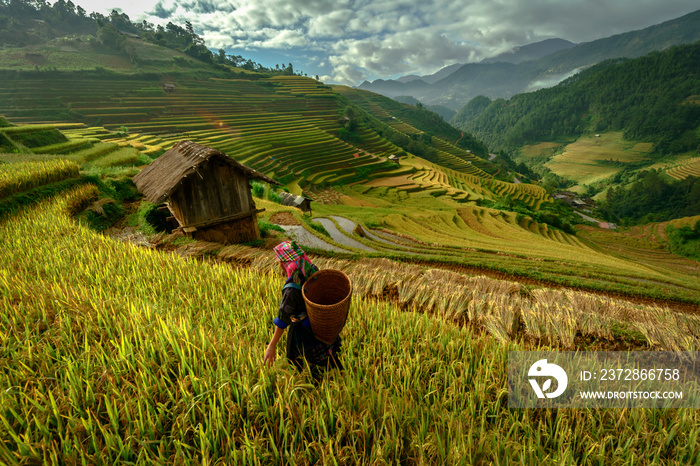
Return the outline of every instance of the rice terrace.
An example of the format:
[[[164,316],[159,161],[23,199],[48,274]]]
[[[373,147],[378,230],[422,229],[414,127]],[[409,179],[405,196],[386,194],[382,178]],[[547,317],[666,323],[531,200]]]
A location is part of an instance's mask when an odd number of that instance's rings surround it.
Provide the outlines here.
[[[504,154],[491,154],[486,144],[427,109],[346,85],[328,84],[289,69],[255,68],[170,47],[121,31],[118,45],[109,45],[103,23],[101,39],[62,38],[36,45],[6,44],[0,50],[0,318],[0,464],[700,464],[700,412],[695,409],[511,409],[508,405],[508,351],[649,351],[692,352],[700,350],[700,262],[672,246],[677,230],[691,234],[700,224],[698,215],[605,228],[587,221],[559,199],[547,181],[521,169]],[[296,240],[319,268],[341,270],[352,280],[352,305],[343,333],[343,371],[333,371],[319,382],[293,369],[280,354],[271,370],[261,362],[284,280],[272,248],[287,238]],[[229,156],[249,173],[257,238],[244,243],[196,238],[209,224],[183,227],[163,203],[150,203],[137,188],[139,174],[183,141]],[[573,195],[582,196],[588,185],[634,175],[654,163],[668,180],[692,180],[700,174],[697,153],[651,161],[656,145],[611,131],[564,141],[530,141],[511,156],[567,179]],[[309,213],[281,202],[282,192],[312,200]],[[204,180],[204,168],[188,171],[188,180]]]

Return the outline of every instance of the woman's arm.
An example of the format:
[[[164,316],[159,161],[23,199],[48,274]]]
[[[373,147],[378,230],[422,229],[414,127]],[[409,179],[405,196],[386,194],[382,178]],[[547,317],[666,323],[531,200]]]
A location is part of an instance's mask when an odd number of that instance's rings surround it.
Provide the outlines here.
[[[275,326],[275,330],[272,339],[269,344],[265,351],[264,355],[264,359],[263,363],[269,367],[271,367],[276,357],[276,345],[279,340],[284,332],[284,329],[277,326]]]

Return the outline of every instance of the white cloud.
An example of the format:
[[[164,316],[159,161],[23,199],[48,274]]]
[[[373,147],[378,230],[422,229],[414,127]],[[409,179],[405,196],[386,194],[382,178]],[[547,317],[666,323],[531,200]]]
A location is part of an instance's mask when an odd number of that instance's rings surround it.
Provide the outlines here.
[[[476,61],[528,43],[558,37],[577,42],[587,41],[634,29],[638,29],[683,15],[698,8],[696,0],[620,0],[612,3],[599,0],[474,0],[465,3],[448,0],[288,0],[117,0],[118,6],[136,22],[143,19],[162,24],[171,21],[181,24],[189,20],[211,47],[250,50],[286,51],[296,48],[307,48],[323,55],[323,61],[331,67],[323,70],[324,78],[346,82],[397,76],[401,74],[428,74],[455,62]],[[104,0],[77,1],[87,10],[108,13],[115,4]],[[294,64],[308,70],[308,63]]]

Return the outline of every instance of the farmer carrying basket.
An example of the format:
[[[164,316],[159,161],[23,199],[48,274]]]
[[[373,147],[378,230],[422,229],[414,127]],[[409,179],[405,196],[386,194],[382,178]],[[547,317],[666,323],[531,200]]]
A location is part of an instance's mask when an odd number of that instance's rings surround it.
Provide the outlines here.
[[[340,360],[341,340],[339,334],[346,322],[352,291],[352,285],[347,275],[340,271],[331,269],[319,270],[310,260],[301,248],[294,241],[285,241],[274,248],[276,256],[287,278],[283,288],[278,315],[273,321],[275,326],[273,336],[264,353],[264,364],[271,366],[276,357],[276,345],[287,327],[287,359],[301,371],[305,360],[316,373],[331,368],[344,369]]]

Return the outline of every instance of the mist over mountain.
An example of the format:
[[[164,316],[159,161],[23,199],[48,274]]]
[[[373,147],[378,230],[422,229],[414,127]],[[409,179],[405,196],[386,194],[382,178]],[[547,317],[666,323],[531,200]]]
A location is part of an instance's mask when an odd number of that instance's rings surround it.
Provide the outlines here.
[[[358,88],[393,97],[409,95],[428,105],[441,105],[457,110],[479,94],[492,98],[509,98],[516,94],[553,86],[582,70],[607,59],[620,58],[634,58],[677,45],[687,44],[700,40],[700,9],[682,17],[640,30],[625,33],[561,49],[540,58],[525,61],[525,57],[536,52],[544,54],[548,47],[564,46],[566,41],[555,40],[551,43],[546,41],[520,48],[516,51],[500,55],[479,63],[468,63],[457,68],[453,65],[436,73],[430,77],[447,75],[433,82],[429,76],[413,79],[364,81]]]
[[[518,64],[526,61],[538,59],[561,50],[569,49],[578,45],[565,39],[555,38],[557,39],[550,39],[514,48],[510,51],[502,53],[496,56],[484,59],[479,63],[490,63],[505,62],[514,64]]]

